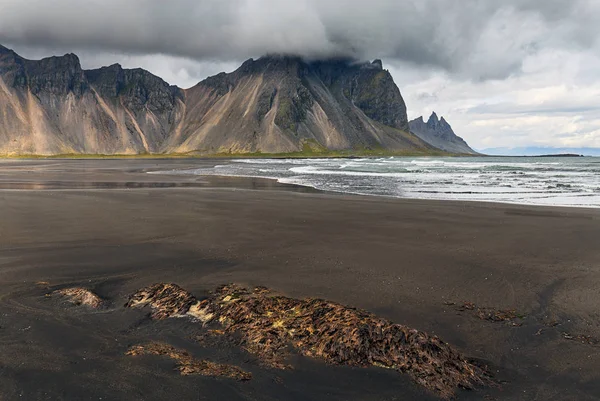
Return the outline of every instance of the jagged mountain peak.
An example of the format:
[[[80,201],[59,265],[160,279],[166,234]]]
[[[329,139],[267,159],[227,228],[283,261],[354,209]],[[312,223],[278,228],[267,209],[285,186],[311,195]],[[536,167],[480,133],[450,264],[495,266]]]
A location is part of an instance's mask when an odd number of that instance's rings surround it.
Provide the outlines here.
[[[434,126],[438,124],[440,121],[435,111],[434,111],[429,118],[427,124],[430,125]]]
[[[446,151],[455,153],[476,154],[463,139],[456,135],[450,125],[444,117],[439,118],[434,110],[426,123],[422,116],[409,122],[411,132],[433,146]]]
[[[439,121],[439,125],[443,127],[447,128],[451,130],[452,129],[450,125],[444,117],[441,117]]]
[[[82,69],[79,57],[73,53],[68,53],[61,56],[52,56],[40,59],[41,60],[26,60],[32,66],[38,67],[41,69],[53,69],[70,68],[74,69],[83,70]]]

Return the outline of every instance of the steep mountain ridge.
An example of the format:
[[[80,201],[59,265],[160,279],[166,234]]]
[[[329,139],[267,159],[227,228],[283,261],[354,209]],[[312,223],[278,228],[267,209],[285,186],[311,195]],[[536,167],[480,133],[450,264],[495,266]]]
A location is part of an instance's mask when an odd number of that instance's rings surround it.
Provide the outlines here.
[[[332,150],[353,149],[427,150],[432,148],[409,133],[404,102],[389,73],[375,64],[352,64],[345,60],[309,63],[294,57],[269,56],[256,60],[248,60],[237,70],[230,74],[218,74],[185,91],[187,110],[182,132],[168,146],[180,152],[200,150],[210,153],[227,151],[238,152],[291,152],[301,150],[304,145]]]
[[[451,153],[468,154],[477,154],[477,152],[470,148],[468,144],[460,137],[455,134],[451,126],[442,116],[441,120],[434,111],[426,123],[422,116],[409,122],[410,131],[424,141],[437,148]]]
[[[184,153],[214,154],[221,153],[282,153],[303,151],[310,147],[313,151],[346,150],[360,152],[365,150],[408,151],[429,152],[437,149],[409,132],[405,103],[389,72],[384,70],[380,59],[370,63],[358,63],[343,59],[311,62],[288,56],[268,56],[244,62],[235,72],[213,76],[186,90],[171,85],[143,69],[124,69],[118,64],[92,70],[83,70],[76,55],[71,54],[34,61],[22,58],[12,50],[0,46],[0,154],[14,155]]]
[[[111,106],[116,110],[123,109],[126,114],[126,128],[131,132],[137,133],[142,141],[144,151],[150,153],[157,153],[162,152],[162,147],[172,131],[183,118],[185,94],[183,90],[175,86],[171,86],[161,79],[142,69],[123,69],[118,63],[108,67],[86,71],[86,76],[93,90],[103,99],[108,99]]]
[[[169,87],[165,82],[143,70],[123,70],[115,66],[99,70],[83,71],[77,56],[71,54],[34,61],[24,59],[4,47],[0,52],[0,153],[18,155],[36,154],[41,155],[66,154],[130,154],[159,152],[161,143],[170,132],[169,123],[173,124],[180,117],[176,112],[183,107],[175,99],[184,95]],[[160,105],[168,91],[170,96],[166,105]]]

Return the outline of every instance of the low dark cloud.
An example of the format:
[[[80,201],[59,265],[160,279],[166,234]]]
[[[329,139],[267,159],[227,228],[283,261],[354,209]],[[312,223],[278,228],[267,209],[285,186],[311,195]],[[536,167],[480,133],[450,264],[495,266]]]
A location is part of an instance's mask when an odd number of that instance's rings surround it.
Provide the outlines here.
[[[363,59],[384,58],[443,70],[475,79],[503,78],[520,70],[524,58],[543,49],[554,47],[567,48],[596,46],[599,30],[596,23],[600,8],[594,0],[507,0],[503,1],[477,0],[293,0],[85,0],[0,0],[0,42],[27,47],[67,49],[136,55],[160,54],[202,61],[228,62],[269,53],[291,53],[311,57],[349,56]]]

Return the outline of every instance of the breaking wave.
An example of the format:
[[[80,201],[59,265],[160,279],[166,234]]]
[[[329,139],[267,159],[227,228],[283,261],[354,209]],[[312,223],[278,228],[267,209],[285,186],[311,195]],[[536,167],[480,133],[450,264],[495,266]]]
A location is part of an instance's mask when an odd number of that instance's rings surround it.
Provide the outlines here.
[[[435,158],[386,157],[382,158],[341,159],[248,159],[236,160],[211,168],[203,168],[178,172],[184,174],[213,175],[270,178],[285,183],[308,186],[323,190],[357,194],[385,196],[404,198],[485,201],[538,205],[600,207],[600,158],[558,158],[497,157]]]

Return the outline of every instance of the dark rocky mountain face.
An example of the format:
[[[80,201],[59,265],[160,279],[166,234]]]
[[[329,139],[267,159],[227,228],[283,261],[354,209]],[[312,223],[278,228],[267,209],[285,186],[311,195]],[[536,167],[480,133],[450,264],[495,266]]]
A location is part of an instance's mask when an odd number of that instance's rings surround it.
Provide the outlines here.
[[[0,113],[4,118],[0,125],[0,154],[80,154],[153,153],[160,152],[162,145],[180,117],[183,106],[183,91],[167,84],[159,78],[143,70],[123,70],[117,65],[98,70],[84,71],[76,55],[70,54],[60,57],[51,57],[36,61],[26,60],[4,47],[0,51]]]
[[[139,112],[146,106],[154,113],[163,113],[171,111],[175,108],[178,99],[183,101],[184,97],[184,91],[174,86],[171,86],[161,79],[142,69],[131,69],[129,70],[123,69],[120,65],[116,64],[111,66],[85,72],[86,77],[91,86],[97,90],[103,97],[110,98],[115,98],[119,97],[123,99],[125,105],[134,111]]]
[[[248,60],[235,72],[211,77],[186,91],[187,114],[181,131],[169,142],[169,147],[181,152],[193,149],[208,153],[233,152],[295,152],[309,147],[315,150],[368,149],[386,149],[394,151],[413,150],[429,151],[432,147],[408,132],[405,104],[389,73],[382,68],[381,62],[369,63],[354,63],[348,60],[335,60],[307,62],[297,57],[281,56],[269,56],[254,60]]]
[[[29,89],[33,94],[46,93],[58,95],[65,95],[70,92],[80,96],[87,89],[87,85],[84,74],[77,56],[73,54],[68,54],[61,57],[52,57],[36,61],[25,60],[12,51],[4,47],[0,48],[0,74],[7,78],[5,82],[16,88],[25,89]]]
[[[23,89],[29,88],[33,94],[37,95],[43,93],[57,95],[67,95],[70,91],[77,96],[81,96],[88,88],[84,72],[76,55],[72,54],[68,54],[61,57],[52,57],[36,61],[23,60],[23,65],[26,79],[20,83]]]
[[[434,111],[426,123],[422,117],[410,121],[410,131],[426,142],[437,148],[451,153],[472,154],[477,154],[464,140],[456,135],[448,122],[442,117],[440,120]]]
[[[349,61],[342,60],[338,62],[318,62],[308,65],[309,69],[327,86],[333,91],[340,93],[365,113],[368,117],[385,125],[407,131],[408,123],[405,103],[389,72],[383,70],[381,61],[377,60],[372,63],[355,64]]]
[[[187,90],[180,89],[141,69],[127,70],[118,65],[84,71],[74,54],[34,61],[23,59],[11,50],[0,46],[0,116],[5,116],[0,123],[0,154],[53,154],[76,153],[106,154],[167,153],[245,153],[249,152],[282,153],[311,149],[320,151],[350,149],[358,151],[370,149],[397,151],[428,151],[434,148],[409,132],[405,105],[399,90],[379,59],[372,63],[356,63],[349,60],[335,60],[308,62],[296,57],[270,56],[248,61],[233,73],[214,76]]]
[[[13,51],[1,45],[0,46],[0,73],[5,83],[11,86],[16,82],[24,85],[26,78],[23,65],[24,60]]]

